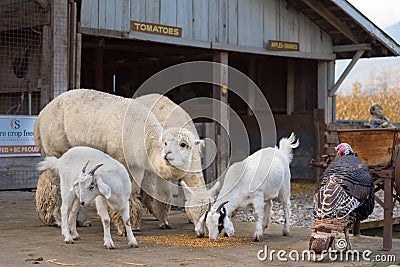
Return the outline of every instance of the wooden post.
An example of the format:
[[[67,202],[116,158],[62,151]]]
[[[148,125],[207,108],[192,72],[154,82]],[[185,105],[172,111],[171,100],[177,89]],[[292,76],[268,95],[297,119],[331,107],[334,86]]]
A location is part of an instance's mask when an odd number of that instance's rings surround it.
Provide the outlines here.
[[[77,33],[76,50],[76,58],[75,77],[75,88],[80,88],[81,78],[81,58],[82,40],[82,35],[79,33]]]
[[[76,64],[76,37],[77,21],[76,23],[77,15],[77,10],[76,3],[74,2],[69,2],[68,8],[69,20],[69,28],[68,26],[69,34],[69,44],[68,48],[69,66],[69,78],[68,76],[69,82],[69,88],[67,89],[73,89],[75,88],[75,84]]]
[[[388,178],[387,176],[384,180],[384,217],[383,238],[383,250],[389,251],[392,247],[392,242],[393,222],[393,217],[392,219],[393,213],[393,181],[392,177]]]
[[[209,153],[207,150],[207,145],[205,148],[206,151],[205,156],[205,162],[212,162],[212,164],[207,168],[205,172],[206,184],[208,184],[215,180],[216,176],[216,161],[215,163],[216,158],[214,159],[215,154],[213,153]],[[216,140],[216,131],[215,133],[216,128],[214,124],[215,123],[204,123],[205,131],[204,129],[205,135],[205,137],[208,138]]]
[[[50,102],[51,98],[51,84],[52,76],[51,78],[52,69],[51,67],[52,63],[51,46],[52,48],[51,28],[48,24],[43,26],[42,43],[42,50],[41,67],[40,71],[41,83],[41,94],[40,107],[42,108]]]
[[[222,87],[219,85],[213,85],[213,98],[217,100],[223,104],[221,105],[218,104],[213,106],[213,114],[215,122],[214,121],[216,134],[215,139],[217,147],[217,168],[217,174],[216,178],[220,177],[226,169],[228,165],[229,155],[230,155],[229,148],[230,143],[229,140],[229,130],[228,107],[227,109],[228,101],[228,59],[228,52],[220,51],[215,51],[213,57],[213,61],[226,65],[225,66],[221,66],[214,70],[213,78],[215,82],[218,82],[223,85]],[[221,124],[222,124],[225,128],[224,130]]]
[[[325,121],[328,125],[328,123],[332,123],[336,121],[336,109],[335,104],[336,106],[335,96],[331,96],[327,95],[326,100],[327,98],[326,106],[325,104],[326,112],[326,116]],[[327,63],[327,87],[330,88],[334,85],[335,79],[335,61],[331,61]]]
[[[315,151],[315,159],[320,160],[321,155],[325,154],[324,149],[325,143],[325,139],[324,114],[324,110],[322,109],[314,109],[314,129]],[[315,181],[318,182],[318,180],[321,174],[321,169],[319,168],[314,168]]]
[[[50,99],[52,99],[64,92],[68,90],[68,71],[69,67],[68,54],[68,1],[62,0],[52,0],[51,12],[52,40],[52,50],[53,54],[51,67],[53,68],[51,80],[51,92]]]
[[[295,77],[294,72],[295,74],[295,61],[292,59],[288,59],[287,70],[287,115],[291,115],[294,111],[294,96],[295,80],[294,82]]]

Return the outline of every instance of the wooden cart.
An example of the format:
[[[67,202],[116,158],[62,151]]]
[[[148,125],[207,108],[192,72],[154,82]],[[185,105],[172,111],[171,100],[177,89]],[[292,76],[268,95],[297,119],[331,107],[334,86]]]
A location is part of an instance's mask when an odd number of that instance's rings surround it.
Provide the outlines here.
[[[375,202],[382,206],[384,210],[383,245],[383,250],[390,250],[392,246],[393,216],[393,210],[396,200],[400,201],[400,155],[398,155],[400,150],[400,138],[399,129],[358,129],[338,130],[339,143],[348,143],[361,160],[368,166],[374,178],[375,193],[384,190],[384,199],[382,200],[375,195]]]

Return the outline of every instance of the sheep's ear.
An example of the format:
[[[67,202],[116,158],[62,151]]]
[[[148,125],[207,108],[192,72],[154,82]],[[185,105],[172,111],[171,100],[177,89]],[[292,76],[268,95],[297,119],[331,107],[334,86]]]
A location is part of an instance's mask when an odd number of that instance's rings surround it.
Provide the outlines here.
[[[111,195],[111,189],[108,185],[104,183],[100,177],[96,177],[96,181],[97,185],[98,188],[100,193],[107,199],[109,199]]]
[[[232,221],[230,220],[228,216],[225,216],[224,220],[223,218],[223,223],[225,231],[228,236],[229,237],[233,236],[234,232],[234,229]]]
[[[200,150],[201,150],[201,148],[205,146],[205,141],[201,139],[196,139],[194,140],[194,144],[196,147],[197,145]]]
[[[192,189],[188,187],[186,183],[182,180],[181,182],[180,180],[180,185],[181,185],[186,199],[188,200],[193,198],[194,196],[194,191]]]

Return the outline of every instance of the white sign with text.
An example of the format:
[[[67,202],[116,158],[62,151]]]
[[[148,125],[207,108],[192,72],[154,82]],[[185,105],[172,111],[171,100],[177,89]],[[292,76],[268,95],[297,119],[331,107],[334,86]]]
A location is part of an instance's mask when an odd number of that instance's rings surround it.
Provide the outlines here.
[[[37,118],[36,116],[19,116],[0,116],[0,157],[8,157],[31,156],[41,156],[40,150],[34,143],[34,125]]]

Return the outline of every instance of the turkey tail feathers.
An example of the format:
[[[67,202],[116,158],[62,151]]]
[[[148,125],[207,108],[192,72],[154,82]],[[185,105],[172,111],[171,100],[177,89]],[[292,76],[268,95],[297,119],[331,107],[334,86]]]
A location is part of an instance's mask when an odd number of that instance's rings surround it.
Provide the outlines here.
[[[293,158],[293,154],[292,149],[298,147],[300,143],[299,139],[297,139],[294,132],[292,132],[290,136],[287,138],[282,138],[279,142],[279,150],[283,152],[288,158],[290,162],[291,162]]]

